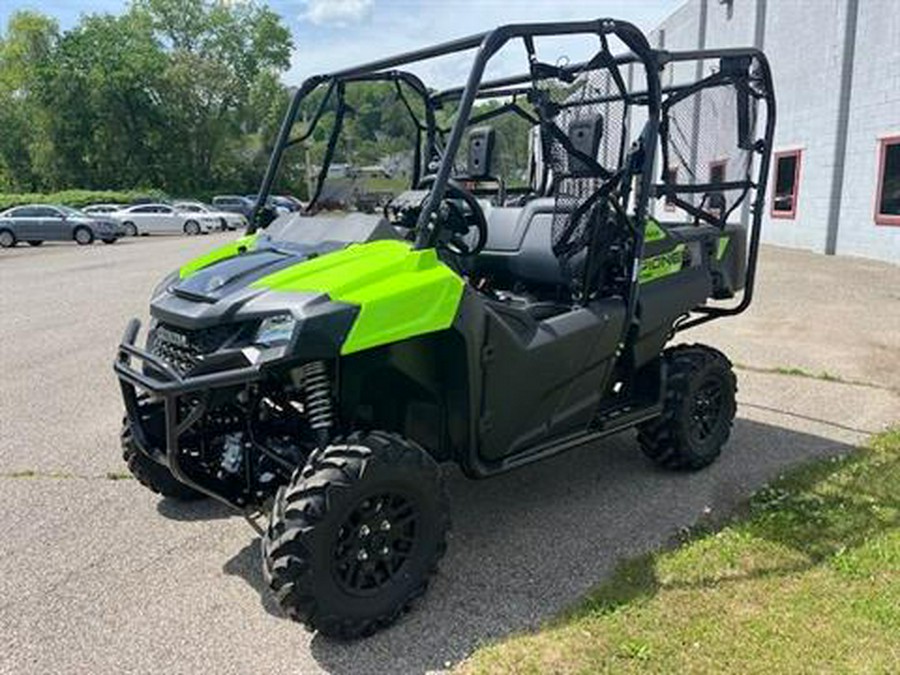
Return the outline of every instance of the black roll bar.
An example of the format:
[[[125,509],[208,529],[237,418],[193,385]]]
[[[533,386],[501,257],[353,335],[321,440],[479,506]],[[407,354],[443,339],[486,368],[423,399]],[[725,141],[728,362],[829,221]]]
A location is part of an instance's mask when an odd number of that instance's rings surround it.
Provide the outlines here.
[[[428,135],[426,161],[430,160],[436,150],[434,108],[445,101],[458,100],[457,118],[443,147],[443,155],[435,180],[417,220],[416,247],[429,247],[436,241],[439,232],[427,226],[435,207],[443,198],[455,156],[462,141],[475,99],[523,93],[516,87],[534,81],[534,72],[482,81],[487,61],[511,39],[521,39],[529,43],[534,37],[577,34],[616,35],[630,51],[608,57],[602,65],[609,67],[642,63],[646,72],[647,90],[628,94],[629,102],[648,107],[648,120],[643,136],[644,167],[652,167],[658,138],[662,95],[690,89],[691,85],[662,89],[658,72],[666,65],[673,62],[751,56],[760,64],[762,78],[767,84],[763,98],[767,106],[764,142],[767,150],[762,152],[754,202],[745,285],[741,300],[735,307],[698,306],[696,315],[678,325],[679,331],[720,316],[736,314],[745,310],[752,301],[775,119],[775,102],[768,60],[760,50],[751,48],[732,48],[674,51],[652,49],[641,31],[630,23],[607,19],[558,23],[513,24],[357,66],[307,78],[293,96],[283,121],[259,191],[247,231],[249,235],[257,230],[259,212],[270,194],[285,149],[293,142],[290,135],[302,102],[315,88],[326,82],[401,78],[426,100],[427,129]],[[471,49],[478,49],[465,85],[431,93],[413,74],[394,69],[409,64]],[[629,323],[633,320],[639,291],[638,276],[643,243],[643,227],[636,229],[636,249],[627,302]],[[649,197],[655,194],[652,171],[641,171],[634,211],[636,223],[646,216]],[[563,74],[576,76],[591,65],[591,60],[554,68]]]

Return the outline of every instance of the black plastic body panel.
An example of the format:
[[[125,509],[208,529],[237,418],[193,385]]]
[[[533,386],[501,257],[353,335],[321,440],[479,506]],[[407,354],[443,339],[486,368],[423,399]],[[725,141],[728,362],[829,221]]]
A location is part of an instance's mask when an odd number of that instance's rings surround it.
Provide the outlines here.
[[[488,303],[485,308],[487,317],[481,357],[481,402],[477,424],[479,454],[482,461],[489,462],[520,452],[549,438],[587,429],[597,410],[615,360],[616,344],[621,331],[625,310],[622,301],[610,300],[574,309],[541,321],[532,318],[527,309],[515,308],[498,303]]]

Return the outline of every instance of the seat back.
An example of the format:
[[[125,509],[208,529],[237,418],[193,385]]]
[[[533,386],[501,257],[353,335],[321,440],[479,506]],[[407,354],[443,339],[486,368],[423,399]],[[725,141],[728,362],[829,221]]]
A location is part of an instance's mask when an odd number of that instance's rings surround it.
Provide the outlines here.
[[[561,87],[556,80],[550,80],[542,92],[539,107],[542,153],[552,176],[551,191],[556,205],[552,228],[551,245],[565,273],[573,282],[578,273],[571,261],[584,257],[600,219],[596,208],[602,200],[603,190],[612,187],[626,159],[627,128],[625,101],[611,96],[620,88],[608,69],[600,67],[582,71],[574,82]]]

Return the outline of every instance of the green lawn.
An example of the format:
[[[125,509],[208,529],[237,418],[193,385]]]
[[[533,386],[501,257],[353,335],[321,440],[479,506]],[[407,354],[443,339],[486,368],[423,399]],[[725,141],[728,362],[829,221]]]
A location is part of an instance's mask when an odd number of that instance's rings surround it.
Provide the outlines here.
[[[697,533],[677,548],[629,561],[578,606],[532,634],[517,636],[481,649],[459,667],[461,673],[600,673],[604,672],[715,673],[900,673],[900,426],[876,438],[869,447],[848,458],[817,463],[799,469],[758,493],[744,512],[715,532]]]

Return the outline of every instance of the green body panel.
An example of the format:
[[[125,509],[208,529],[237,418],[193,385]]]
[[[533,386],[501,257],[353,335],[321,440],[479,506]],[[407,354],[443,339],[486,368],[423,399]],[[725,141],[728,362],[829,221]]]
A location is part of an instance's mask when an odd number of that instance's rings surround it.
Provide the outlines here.
[[[416,250],[406,241],[382,240],[361,244],[353,244],[344,249],[313,258],[265,277],[253,283],[252,287],[289,292],[325,292],[332,300],[357,305],[361,310],[341,350],[342,355],[448,328],[455,318],[463,290],[464,280],[439,260],[434,249]]]
[[[679,272],[683,268],[684,262],[685,244],[679,244],[672,249],[658,255],[643,259],[641,265],[639,275],[639,283],[644,284],[666,277]]]
[[[720,261],[722,260],[724,256],[728,246],[730,240],[729,237],[719,237],[717,247],[716,259]]]
[[[645,242],[654,242],[663,240],[668,236],[656,220],[652,218],[648,218],[645,222],[644,237]]]
[[[193,260],[181,267],[179,271],[179,275],[182,279],[209,265],[234,256],[242,252],[253,248],[256,241],[256,235],[248,235],[239,238],[232,242],[216,248]]]

